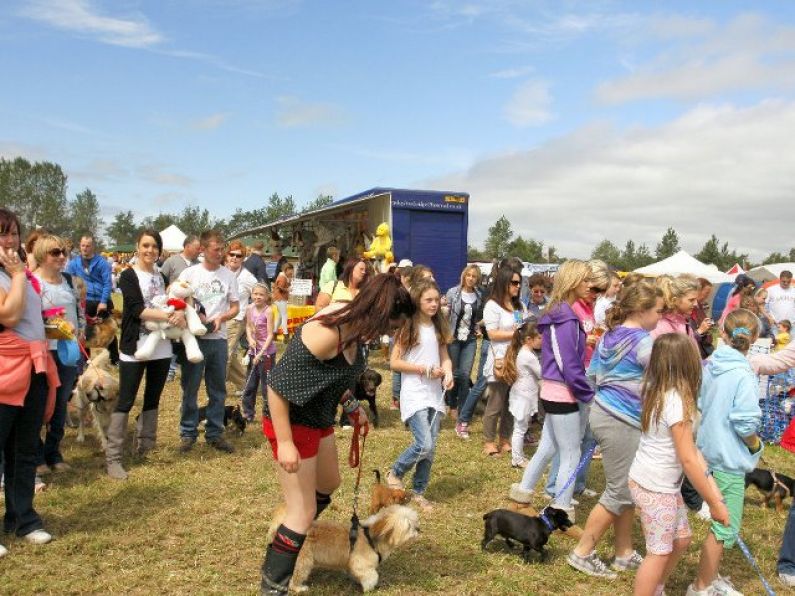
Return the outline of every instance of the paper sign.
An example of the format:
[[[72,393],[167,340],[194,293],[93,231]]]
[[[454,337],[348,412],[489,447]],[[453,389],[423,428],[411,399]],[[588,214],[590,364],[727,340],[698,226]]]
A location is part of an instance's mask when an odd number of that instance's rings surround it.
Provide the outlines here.
[[[291,285],[289,293],[294,296],[310,296],[312,293],[312,279],[293,279]]]

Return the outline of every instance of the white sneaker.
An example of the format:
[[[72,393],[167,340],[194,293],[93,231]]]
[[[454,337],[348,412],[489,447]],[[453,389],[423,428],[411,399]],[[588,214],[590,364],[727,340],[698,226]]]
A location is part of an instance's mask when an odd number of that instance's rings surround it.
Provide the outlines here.
[[[723,596],[743,596],[743,593],[736,590],[731,582],[729,577],[725,577],[718,575],[718,577],[712,582],[711,587],[713,591],[712,594]]]
[[[786,586],[791,587],[795,587],[795,574],[778,573],[778,576],[780,581]]]
[[[643,557],[638,552],[633,550],[633,551],[629,556],[620,558],[615,556],[610,566],[612,569],[620,572],[637,570],[643,561]]]
[[[52,539],[52,536],[47,532],[41,529],[35,530],[25,535],[24,538],[27,542],[34,544],[41,545],[49,543]]]
[[[601,577],[607,579],[615,579],[618,575],[606,567],[604,562],[600,560],[595,551],[586,557],[582,557],[571,551],[567,557],[567,563],[572,567],[588,575],[596,577]]]
[[[0,545],[0,559],[8,554],[8,549],[1,544]]]
[[[711,517],[708,504],[704,501],[700,509],[696,514],[699,518],[705,521],[711,521]]]
[[[416,504],[423,512],[429,512],[433,511],[434,505],[433,503],[425,498],[424,495],[415,493],[412,498],[412,502]]]
[[[599,495],[597,492],[591,489],[587,488],[585,488],[580,494],[585,497],[588,498],[593,498]]]
[[[526,490],[521,487],[520,483],[512,483],[509,493],[509,498],[514,501],[521,504],[529,504],[532,500],[533,494],[533,490]]]
[[[690,584],[686,592],[686,596],[712,596],[714,593],[711,586],[710,586],[703,590],[696,590],[693,584]]]

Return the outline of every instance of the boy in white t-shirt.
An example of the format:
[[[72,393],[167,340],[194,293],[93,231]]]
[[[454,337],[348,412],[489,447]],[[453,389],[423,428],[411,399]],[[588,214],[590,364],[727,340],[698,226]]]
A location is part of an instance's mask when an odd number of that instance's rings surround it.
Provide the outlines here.
[[[777,323],[783,320],[795,320],[795,289],[792,285],[792,272],[785,270],[779,275],[779,285],[770,286],[767,290],[768,294],[765,304],[766,308]]]
[[[218,232],[211,230],[201,234],[200,241],[204,254],[204,262],[187,268],[179,276],[179,280],[190,284],[194,292],[194,299],[200,303],[204,310],[204,321],[208,324],[213,324],[206,335],[197,339],[205,360],[198,363],[182,362],[181,384],[183,393],[180,426],[180,451],[185,453],[191,450],[198,436],[198,392],[203,376],[208,399],[205,436],[208,444],[220,451],[231,453],[235,450],[224,438],[224,405],[226,397],[226,368],[228,356],[226,322],[234,318],[239,312],[239,302],[236,276],[222,264],[224,256],[224,240]]]

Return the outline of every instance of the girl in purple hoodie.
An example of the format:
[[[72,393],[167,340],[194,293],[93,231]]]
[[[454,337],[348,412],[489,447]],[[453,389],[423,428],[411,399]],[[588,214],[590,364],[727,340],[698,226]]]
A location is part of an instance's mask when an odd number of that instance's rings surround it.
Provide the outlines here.
[[[535,487],[554,455],[559,453],[560,463],[552,506],[566,511],[574,522],[574,510],[570,503],[574,487],[572,482],[563,492],[563,487],[576,468],[580,458],[580,445],[588,412],[587,406],[593,398],[594,392],[586,376],[583,362],[586,346],[586,334],[580,321],[572,308],[573,302],[588,296],[591,270],[587,262],[571,260],[564,263],[556,274],[549,304],[537,325],[542,334],[542,385],[540,400],[546,414],[541,439],[537,450],[526,469],[521,482],[511,486],[510,498],[521,503],[529,503]]]

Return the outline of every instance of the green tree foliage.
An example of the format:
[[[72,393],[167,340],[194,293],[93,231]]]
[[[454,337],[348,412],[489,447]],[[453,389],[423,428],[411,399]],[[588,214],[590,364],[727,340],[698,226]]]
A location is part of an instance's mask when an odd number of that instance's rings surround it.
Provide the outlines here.
[[[76,195],[74,200],[69,203],[70,219],[69,226],[72,240],[77,243],[80,237],[87,234],[97,238],[99,233],[102,222],[100,215],[100,207],[96,195],[89,189],[87,188],[80,193]]]
[[[508,255],[508,250],[514,234],[511,228],[510,223],[503,214],[488,231],[488,235],[485,244],[485,252],[489,259],[496,258],[502,258]]]
[[[610,240],[604,239],[594,249],[591,254],[591,258],[601,260],[611,266],[618,267],[621,262],[621,252],[616,245],[611,242]]]
[[[472,261],[488,261],[488,258],[484,252],[471,245],[468,245],[467,252],[467,260],[471,262]]]
[[[694,256],[699,260],[705,263],[716,265],[720,270],[724,271],[730,269],[735,263],[744,264],[747,260],[748,254],[738,254],[735,250],[729,251],[727,242],[722,245],[716,235],[712,234],[699,252]]]
[[[134,243],[140,227],[136,224],[133,212],[129,211],[122,211],[116,214],[111,224],[106,228],[105,233],[109,239],[112,246],[117,245],[130,244]]]
[[[217,223],[223,223],[212,217],[207,209],[202,209],[197,206],[187,205],[176,217],[176,224],[186,235],[199,235],[203,232],[215,228]]]
[[[156,216],[147,216],[142,219],[139,226],[140,229],[152,229],[161,232],[170,226],[177,224],[177,216],[167,213],[161,213]]]
[[[0,195],[5,206],[16,213],[25,233],[38,227],[43,227],[56,234],[67,235],[69,228],[69,206],[66,196],[67,177],[58,165],[50,162],[37,162],[32,164],[22,157],[10,160],[0,159]]]
[[[532,239],[525,239],[520,235],[509,243],[508,248],[506,252],[506,256],[515,256],[526,262],[537,263],[541,263],[545,261],[544,247],[543,243]]]
[[[333,203],[333,199],[332,195],[325,195],[320,192],[316,198],[305,205],[301,211],[302,213],[312,211],[324,207],[331,205]]]
[[[669,257],[681,250],[678,235],[673,228],[669,227],[656,247],[656,259],[661,260]]]
[[[264,216],[265,222],[266,224],[278,219],[296,214],[296,208],[295,203],[291,195],[284,197],[280,197],[276,192],[269,197]]]

